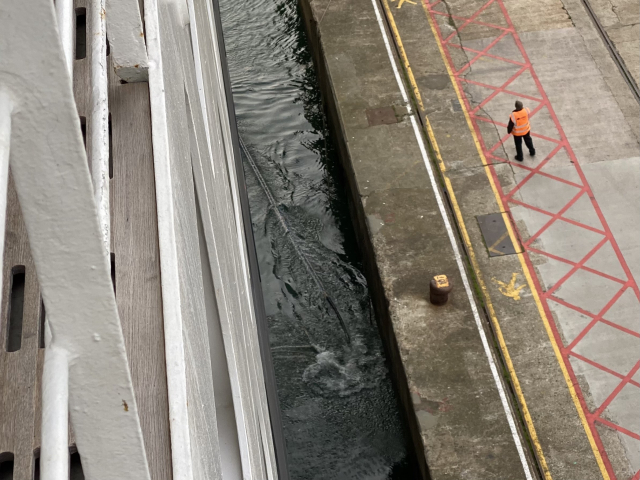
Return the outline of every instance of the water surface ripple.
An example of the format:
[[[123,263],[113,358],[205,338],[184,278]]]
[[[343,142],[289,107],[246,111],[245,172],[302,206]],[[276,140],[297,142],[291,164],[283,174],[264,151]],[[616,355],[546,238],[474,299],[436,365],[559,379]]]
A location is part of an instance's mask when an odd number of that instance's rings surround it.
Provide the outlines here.
[[[371,311],[369,294],[347,207],[347,198],[321,105],[318,82],[295,0],[221,0],[222,20],[240,134],[277,205],[273,207],[245,157],[245,171],[262,282],[290,473],[292,480],[385,479],[413,479],[406,430],[390,378],[379,334]],[[340,324],[299,255],[303,255],[340,311],[353,342],[349,345]],[[286,232],[275,208],[286,221],[291,233]]]

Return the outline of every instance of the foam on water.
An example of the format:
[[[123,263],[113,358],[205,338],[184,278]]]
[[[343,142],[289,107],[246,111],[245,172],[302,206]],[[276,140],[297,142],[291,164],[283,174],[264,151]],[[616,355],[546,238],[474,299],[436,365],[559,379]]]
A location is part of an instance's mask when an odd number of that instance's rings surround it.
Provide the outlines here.
[[[303,379],[312,390],[319,395],[338,395],[342,397],[354,394],[366,389],[375,389],[384,381],[387,374],[383,358],[378,351],[369,353],[361,338],[356,338],[353,342],[351,348],[347,348],[339,355],[331,351],[324,351],[317,354],[314,363],[310,365],[304,370]]]

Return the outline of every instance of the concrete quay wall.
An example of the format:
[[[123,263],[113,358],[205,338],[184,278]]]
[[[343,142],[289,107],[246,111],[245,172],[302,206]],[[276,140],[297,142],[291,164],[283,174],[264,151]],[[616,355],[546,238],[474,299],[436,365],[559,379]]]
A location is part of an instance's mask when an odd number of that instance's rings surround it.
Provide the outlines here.
[[[505,407],[499,395],[507,389],[492,376],[489,359],[483,345],[445,227],[409,115],[396,81],[371,0],[301,0],[300,5],[313,53],[333,134],[348,184],[352,215],[365,261],[365,268],[379,326],[390,360],[392,372],[408,422],[423,478],[531,478],[535,471],[525,443],[512,427],[519,422]],[[447,306],[437,308],[429,303],[429,280],[437,274],[446,274],[455,286]]]
[[[308,0],[301,0],[299,4],[302,12],[305,25],[321,87],[324,104],[335,146],[337,150],[349,192],[349,210],[353,221],[358,242],[364,261],[364,267],[374,309],[383,342],[390,362],[391,372],[403,409],[404,417],[408,424],[413,448],[415,449],[420,471],[423,478],[430,478],[422,448],[419,424],[413,408],[405,370],[403,365],[390,314],[390,307],[376,259],[376,250],[373,244],[373,238],[366,214],[366,197],[361,196],[356,171],[353,165],[353,153],[348,144],[346,126],[342,120],[336,89],[331,80],[330,67],[324,55],[323,43],[320,39],[317,12]],[[380,222],[372,228],[379,228],[384,221]],[[380,152],[380,161],[385,153]]]

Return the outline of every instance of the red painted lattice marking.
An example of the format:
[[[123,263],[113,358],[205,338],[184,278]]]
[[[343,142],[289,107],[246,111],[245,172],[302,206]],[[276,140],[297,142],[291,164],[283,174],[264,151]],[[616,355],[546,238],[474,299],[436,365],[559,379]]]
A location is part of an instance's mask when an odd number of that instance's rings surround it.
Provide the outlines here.
[[[576,352],[575,348],[596,324],[604,324],[616,329],[621,334],[640,338],[640,334],[604,317],[629,288],[635,293],[636,300],[640,300],[640,291],[598,204],[551,104],[540,82],[511,20],[501,0],[489,0],[467,15],[453,15],[443,7],[442,0],[424,0],[465,104],[499,193],[524,250],[524,257],[529,270],[535,272],[529,254],[534,253],[571,266],[570,270],[546,291],[537,276],[532,276],[571,380],[574,386],[591,432],[611,478],[615,480],[615,474],[596,427],[597,422],[640,441],[640,435],[602,417],[603,413],[627,384],[640,389],[640,384],[632,378],[640,368],[640,359],[629,372],[617,372]],[[480,126],[484,121],[505,129],[507,125],[477,114],[501,93],[537,103],[531,112],[531,119],[546,106],[559,138],[554,138],[532,131],[532,136],[555,144],[553,149],[537,166],[532,167],[503,158],[496,153],[510,136],[506,135],[493,145],[487,145]],[[553,294],[580,270],[619,284],[619,288],[596,315],[584,307],[571,303]],[[555,255],[532,244],[557,222],[564,222],[602,237],[582,259],[575,261]],[[590,412],[570,361],[570,357],[604,371],[618,379],[619,383],[603,403]],[[559,211],[551,212],[516,199],[514,195],[531,180],[540,177],[554,181],[576,193]],[[555,302],[588,317],[590,322],[568,345],[564,345],[550,308],[550,302]],[[475,63],[483,57],[498,60],[519,69],[498,86],[463,77],[472,70]],[[519,206],[547,216],[547,222],[527,239],[523,238],[510,213],[510,205]],[[496,29],[496,37],[483,49],[474,49],[455,42],[459,33],[471,25]],[[620,278],[587,266],[587,262],[608,243],[625,275]],[[574,167],[580,182],[571,181],[542,170],[560,152],[566,153]],[[566,217],[567,211],[586,195],[601,226],[592,226]],[[504,191],[493,164],[506,163],[529,173],[509,191]],[[490,51],[503,39],[511,36],[522,59],[506,58]],[[479,86],[492,91],[479,105],[472,105],[465,91],[464,84]],[[521,94],[512,85],[525,72],[529,73],[537,89],[537,94]],[[493,5],[498,7],[506,26],[479,20],[484,12]],[[454,20],[458,28],[445,36],[436,18],[441,17]],[[467,62],[456,70],[451,52],[455,50],[467,53]],[[636,472],[632,480],[640,480],[640,472]]]

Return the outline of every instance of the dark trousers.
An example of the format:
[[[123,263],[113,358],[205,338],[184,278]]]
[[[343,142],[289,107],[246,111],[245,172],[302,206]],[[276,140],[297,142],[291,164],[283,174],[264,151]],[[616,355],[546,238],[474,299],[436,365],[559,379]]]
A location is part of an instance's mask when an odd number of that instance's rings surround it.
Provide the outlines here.
[[[523,139],[531,155],[535,155],[535,148],[534,148],[530,132],[526,134],[521,136],[513,135],[514,140],[517,154],[516,159],[523,159],[522,142]]]

